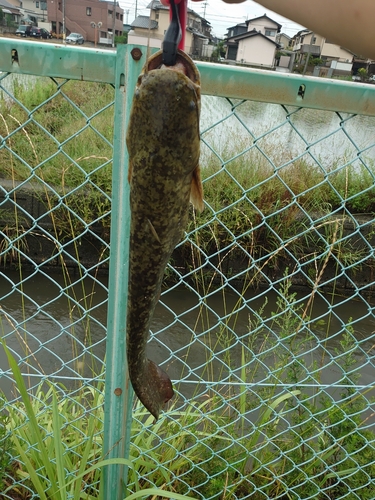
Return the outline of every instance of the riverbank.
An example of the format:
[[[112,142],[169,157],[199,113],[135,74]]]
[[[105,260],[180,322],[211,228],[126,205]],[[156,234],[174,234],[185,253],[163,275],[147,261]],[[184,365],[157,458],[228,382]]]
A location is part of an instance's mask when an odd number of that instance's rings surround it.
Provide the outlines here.
[[[338,291],[349,295],[356,287],[369,294],[375,293],[374,275],[375,261],[372,250],[375,245],[375,223],[372,215],[349,215],[340,211],[332,215],[318,213],[286,219],[285,226],[294,226],[296,233],[288,237],[283,245],[276,247],[270,237],[270,230],[265,230],[266,219],[251,230],[252,221],[248,220],[249,230],[239,245],[230,228],[221,232],[209,226],[193,234],[193,241],[183,243],[174,251],[171,262],[180,275],[188,275],[196,266],[206,282],[221,283],[223,275],[235,287],[242,288],[245,282],[253,287],[263,287],[281,280],[288,268],[293,287],[310,289],[314,286],[319,262],[320,286],[322,291]],[[58,197],[64,194],[55,187],[49,191],[40,184],[1,180],[0,201],[1,206],[0,223],[3,228],[2,251],[1,262],[7,267],[19,266],[20,261],[16,254],[20,247],[16,245],[22,235],[22,250],[21,261],[26,270],[39,266],[54,272],[58,271],[62,265],[60,251],[63,246],[64,253],[64,267],[69,268],[73,274],[81,267],[96,273],[107,274],[110,238],[109,231],[109,216],[104,221],[82,223],[80,228],[70,226],[66,218],[70,211],[63,207]],[[191,213],[190,231],[195,232],[194,226],[199,227],[198,215]],[[166,274],[166,283],[174,284],[178,277],[169,270]],[[8,239],[16,239],[13,246],[6,247]],[[108,200],[103,196],[102,204]]]
[[[357,287],[364,293],[373,293],[374,248],[375,168],[369,147],[358,160],[357,149],[363,140],[367,145],[374,126],[369,116],[346,121],[345,130],[350,132],[356,145],[349,149],[350,141],[343,142],[341,124],[338,130],[340,140],[335,140],[336,114],[303,109],[285,122],[285,111],[279,106],[248,102],[237,105],[234,116],[230,104],[224,99],[205,97],[202,103],[202,139],[201,172],[204,183],[205,210],[200,214],[191,211],[186,240],[175,250],[171,262],[177,273],[167,268],[165,283],[170,285],[181,279],[179,273],[196,284],[210,282],[219,284],[226,280],[236,287],[260,287],[280,281],[288,268],[293,286],[315,288],[318,284],[325,291],[337,290],[349,294]],[[74,273],[80,266],[89,272],[108,273],[112,176],[111,172],[114,89],[109,85],[81,82],[56,82],[49,79],[32,80],[32,88],[27,88],[26,82],[13,79],[7,87],[15,99],[11,100],[7,94],[0,103],[0,133],[6,140],[0,159],[0,221],[4,229],[0,243],[0,258],[3,265],[57,270],[63,266]],[[318,126],[328,130],[337,155],[333,158],[325,138],[318,148]],[[273,126],[276,119],[285,124],[271,134],[264,133],[264,118]],[[308,148],[295,132],[297,127],[314,145]],[[242,125],[252,126],[254,138]],[[217,122],[213,132],[212,121]]]

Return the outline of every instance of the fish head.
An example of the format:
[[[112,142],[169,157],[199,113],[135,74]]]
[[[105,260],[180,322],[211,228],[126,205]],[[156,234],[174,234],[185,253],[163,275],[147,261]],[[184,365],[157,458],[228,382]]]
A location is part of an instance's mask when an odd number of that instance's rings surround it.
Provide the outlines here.
[[[144,175],[143,166],[156,178],[160,173],[164,176],[167,172],[165,166],[168,161],[170,178],[181,179],[189,178],[191,183],[192,203],[201,211],[203,207],[203,198],[199,170],[200,140],[199,122],[200,114],[200,77],[198,69],[190,57],[182,51],[178,51],[176,65],[171,67],[163,64],[161,50],[148,60],[140,75],[136,86],[129,123],[126,140],[129,156],[131,160],[128,177],[130,183],[133,175],[133,164],[137,165],[139,175]]]

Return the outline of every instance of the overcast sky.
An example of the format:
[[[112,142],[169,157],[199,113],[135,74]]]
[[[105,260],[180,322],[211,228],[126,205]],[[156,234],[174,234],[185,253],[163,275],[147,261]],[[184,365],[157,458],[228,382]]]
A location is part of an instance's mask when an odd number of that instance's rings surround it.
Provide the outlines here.
[[[227,4],[220,0],[210,0],[206,2],[194,2],[189,0],[189,7],[203,17],[205,17],[211,24],[213,34],[219,37],[224,37],[228,27],[235,25],[253,17],[257,17],[265,13],[274,20],[282,25],[282,32],[292,36],[303,27],[295,23],[278,15],[254,2],[250,0],[240,4]],[[124,22],[131,23],[135,17],[136,0],[119,0],[120,5],[124,10]],[[137,11],[138,15],[149,15],[149,11],[146,7],[151,0],[137,0]]]

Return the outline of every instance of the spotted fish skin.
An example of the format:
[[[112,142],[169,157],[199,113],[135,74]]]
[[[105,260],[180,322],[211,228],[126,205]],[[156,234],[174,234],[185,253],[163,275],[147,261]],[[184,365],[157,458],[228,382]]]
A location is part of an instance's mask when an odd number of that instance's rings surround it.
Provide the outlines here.
[[[129,279],[127,318],[127,359],[130,379],[136,395],[152,415],[157,419],[164,404],[172,398],[174,393],[169,376],[146,355],[146,346],[154,310],[159,298],[164,272],[173,250],[182,238],[187,224],[190,199],[198,210],[203,210],[203,195],[199,167],[200,142],[199,131],[200,97],[200,79],[198,70],[191,59],[179,50],[175,67],[163,67],[161,51],[150,58],[138,80],[133,100],[126,140],[129,156],[130,205],[131,213]]]

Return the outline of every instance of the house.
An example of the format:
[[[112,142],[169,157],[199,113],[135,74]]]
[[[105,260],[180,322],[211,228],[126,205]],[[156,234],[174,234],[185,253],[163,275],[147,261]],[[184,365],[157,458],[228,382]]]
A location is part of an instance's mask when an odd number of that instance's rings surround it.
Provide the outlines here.
[[[22,13],[18,7],[18,6],[6,0],[0,0],[0,7],[3,13],[5,18],[4,23],[3,21],[4,26],[7,24],[6,19],[6,17],[9,17],[10,21],[18,24],[20,21],[22,17]]]
[[[282,49],[286,49],[290,46],[292,38],[290,37],[284,33],[278,33],[276,36],[276,41],[279,45],[281,50]]]
[[[247,32],[247,24],[244,22],[231,27],[227,29],[227,33],[226,38],[233,37],[239,35],[241,35]]]
[[[282,25],[278,23],[270,18],[265,14],[263,15],[246,21],[247,27],[247,31],[250,31],[254,29],[259,32],[271,39],[276,40],[277,32],[278,34],[281,30]]]
[[[117,2],[114,10],[114,2],[97,0],[81,0],[78,2],[75,0],[63,0],[65,4],[65,18],[66,34],[73,32],[77,32],[82,34],[86,40],[94,42],[97,41],[104,44],[112,44],[113,36],[113,30],[115,35],[122,35],[123,25],[123,16],[124,12]],[[48,19],[51,23],[52,31],[58,34],[63,34],[63,21],[62,0],[47,0],[47,7]]]
[[[331,42],[324,37],[309,30],[305,29],[297,33],[292,39],[291,44],[292,50],[297,53],[297,60],[302,61],[306,53],[310,53],[314,56],[319,58],[326,62],[334,60],[342,62],[352,62],[354,55],[352,52],[345,48]]]
[[[232,27],[228,28],[226,40],[227,49],[226,58],[230,60],[234,60],[238,62],[253,65],[267,67],[274,67],[276,50],[279,46],[276,40],[277,35],[281,29],[281,25],[270,18],[266,15],[251,19]]]
[[[321,59],[325,67],[335,69],[336,74],[349,74],[351,73],[354,54],[347,49],[331,42],[324,37],[307,29],[305,29],[300,31],[292,38],[291,43],[292,50],[296,53],[296,62],[302,64],[306,59],[307,54],[309,54],[316,58]]]
[[[131,25],[132,29],[129,33],[128,38],[128,43],[147,45],[150,37],[150,46],[160,48],[166,31],[170,25],[169,7],[161,4],[159,0],[155,0],[148,5],[150,12],[150,16],[137,16]],[[204,56],[209,57],[214,47],[213,45],[209,45],[211,38],[211,27],[210,23],[188,7],[187,20],[187,25],[185,28],[185,51],[192,56]]]
[[[37,25],[39,20],[44,22],[47,18],[47,0],[9,0],[9,2],[19,9],[21,13],[21,17],[20,22],[24,24],[30,24]]]

